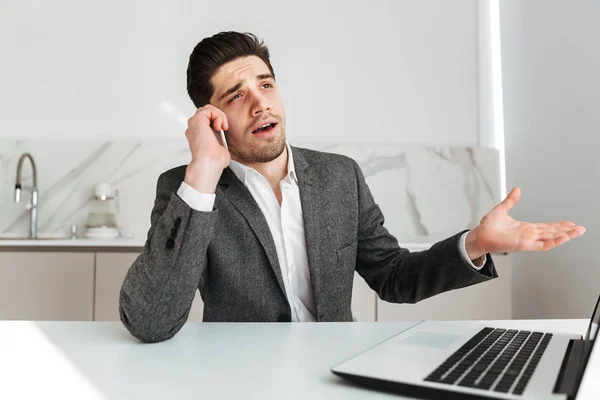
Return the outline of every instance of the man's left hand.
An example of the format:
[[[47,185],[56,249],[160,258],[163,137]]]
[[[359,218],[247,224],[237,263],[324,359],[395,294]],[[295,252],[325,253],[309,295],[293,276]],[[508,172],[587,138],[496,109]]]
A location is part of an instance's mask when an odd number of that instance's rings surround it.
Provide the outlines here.
[[[577,225],[570,221],[549,223],[535,223],[523,222],[515,220],[508,215],[508,211],[519,201],[521,191],[518,187],[513,189],[505,199],[482,218],[479,225],[466,236],[466,249],[470,259],[475,260],[489,252],[503,253],[533,251],[546,251],[561,245],[570,240],[584,234],[586,228]]]

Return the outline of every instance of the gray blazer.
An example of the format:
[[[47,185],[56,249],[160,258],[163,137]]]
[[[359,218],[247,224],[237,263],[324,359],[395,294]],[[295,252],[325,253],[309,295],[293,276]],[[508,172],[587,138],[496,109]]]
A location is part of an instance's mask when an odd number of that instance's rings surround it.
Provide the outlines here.
[[[186,165],[162,173],[158,179],[156,200],[151,215],[151,225],[143,252],[132,265],[123,282],[120,294],[120,314],[122,322],[132,335],[145,342],[159,342],[173,337],[186,322],[196,290],[199,289],[204,303],[204,321],[291,321],[291,316],[275,246],[266,220],[250,193],[229,168],[225,169],[219,182],[213,212],[194,211],[177,196],[176,192],[184,178]],[[348,157],[292,147],[302,204],[309,266],[318,321],[352,321],[351,302],[354,272],[358,272],[381,299],[391,302],[412,303],[449,290],[467,286],[498,277],[489,253],[485,266],[478,272],[462,260],[458,248],[459,233],[434,245],[427,251],[413,252],[400,248],[397,241],[384,226],[384,218],[373,198],[357,163]]]

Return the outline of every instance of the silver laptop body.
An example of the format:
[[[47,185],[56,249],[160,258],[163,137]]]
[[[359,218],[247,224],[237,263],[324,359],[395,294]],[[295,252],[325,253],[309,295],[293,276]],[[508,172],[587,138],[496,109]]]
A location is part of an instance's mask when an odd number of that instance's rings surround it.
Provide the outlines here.
[[[424,321],[332,368],[332,373],[360,384],[413,397],[437,399],[462,398],[536,399],[561,399],[574,398],[595,338],[600,317],[597,302],[586,338],[572,334],[496,329],[490,325],[477,322],[443,321]],[[520,350],[525,351],[528,346],[530,354],[524,362],[517,360]],[[518,350],[508,353],[502,361],[505,342]],[[517,343],[515,337],[528,338]],[[490,343],[498,344],[495,351]],[[504,348],[498,353],[500,347]]]

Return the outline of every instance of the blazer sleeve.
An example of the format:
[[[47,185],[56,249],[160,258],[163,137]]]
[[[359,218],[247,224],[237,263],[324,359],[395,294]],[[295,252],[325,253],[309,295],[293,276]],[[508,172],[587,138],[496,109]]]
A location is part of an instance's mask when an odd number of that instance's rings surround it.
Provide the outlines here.
[[[384,217],[379,207],[374,200],[358,164],[354,162],[358,191],[358,226],[356,270],[383,301],[399,303],[414,303],[443,292],[468,286],[498,277],[491,256],[487,254],[487,261],[481,270],[477,271],[462,259],[458,244],[460,236],[465,230],[435,244],[429,250],[413,252],[400,247],[397,240],[384,226]]]
[[[177,333],[187,320],[195,294],[206,268],[208,246],[214,231],[218,211],[203,212],[192,209],[175,194],[182,181],[171,170],[160,176],[157,183],[156,197],[151,216],[151,225],[143,251],[134,262],[127,273],[121,288],[119,303],[120,319],[132,335],[144,342],[157,342],[169,339]]]

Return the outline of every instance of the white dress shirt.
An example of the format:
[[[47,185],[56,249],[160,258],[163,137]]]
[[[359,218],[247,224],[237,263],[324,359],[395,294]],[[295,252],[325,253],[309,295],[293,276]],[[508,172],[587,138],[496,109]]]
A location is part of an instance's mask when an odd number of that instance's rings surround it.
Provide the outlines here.
[[[265,178],[255,170],[238,162],[231,160],[229,167],[250,192],[263,214],[268,224],[276,249],[289,305],[291,309],[291,321],[296,322],[311,322],[316,321],[316,315],[306,248],[303,216],[298,181],[296,176],[291,147],[286,143],[288,154],[288,167],[286,177],[279,183],[282,196],[282,201],[280,206],[271,187]],[[216,195],[200,193],[183,181],[176,194],[194,210],[207,212],[212,211]],[[479,266],[474,265],[467,255],[466,246],[467,231],[459,239],[459,250],[463,260],[477,270],[481,269],[487,260],[484,255]]]

